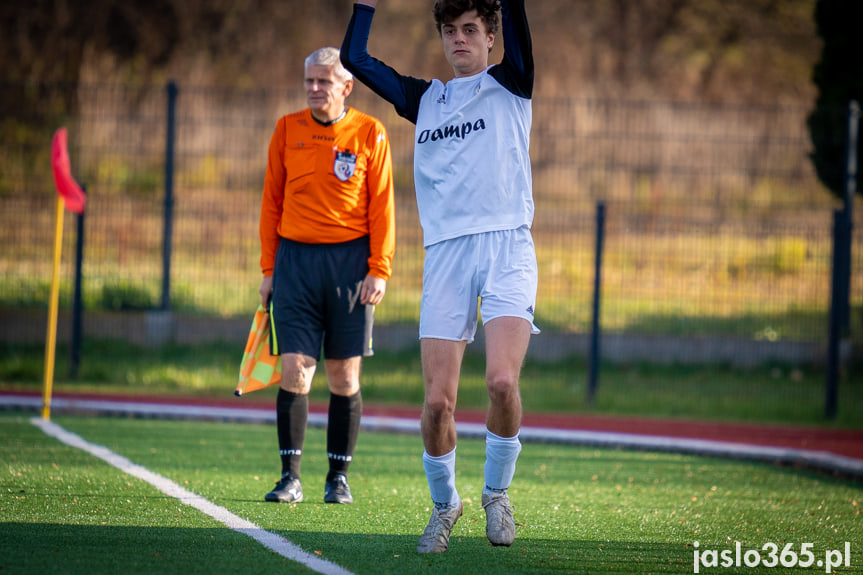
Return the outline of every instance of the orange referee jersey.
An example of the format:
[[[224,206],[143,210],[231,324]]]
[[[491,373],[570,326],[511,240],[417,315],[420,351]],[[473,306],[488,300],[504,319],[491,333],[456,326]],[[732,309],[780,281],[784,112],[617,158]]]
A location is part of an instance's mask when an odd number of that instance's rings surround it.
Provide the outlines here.
[[[394,196],[389,142],[383,126],[377,119],[349,107],[346,116],[332,125],[325,126],[313,119],[310,108],[282,117],[278,122],[270,142],[260,218],[261,266],[264,276],[272,275],[277,248],[281,237],[304,243],[319,244],[346,242],[366,235],[370,237],[371,255],[368,262],[370,273],[384,279],[390,279],[395,245]]]

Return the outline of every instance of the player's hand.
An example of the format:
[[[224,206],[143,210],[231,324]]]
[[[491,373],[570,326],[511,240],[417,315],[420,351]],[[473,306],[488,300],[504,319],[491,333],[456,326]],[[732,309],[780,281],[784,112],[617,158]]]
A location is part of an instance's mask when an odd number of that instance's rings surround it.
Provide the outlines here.
[[[368,274],[363,282],[360,295],[360,303],[364,305],[370,304],[375,305],[381,302],[386,291],[386,280],[370,274]]]
[[[357,4],[368,6],[374,8],[376,8],[377,2],[377,0],[357,0]]]
[[[268,312],[269,308],[269,304],[272,294],[272,290],[273,276],[265,276],[262,281],[260,287],[259,292],[261,296],[261,302],[264,310]]]

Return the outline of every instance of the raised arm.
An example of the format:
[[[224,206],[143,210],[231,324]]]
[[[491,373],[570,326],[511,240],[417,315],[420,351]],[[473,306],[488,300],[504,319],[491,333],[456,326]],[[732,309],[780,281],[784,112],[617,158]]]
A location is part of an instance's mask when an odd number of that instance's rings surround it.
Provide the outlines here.
[[[341,49],[341,62],[356,78],[394,106],[398,114],[412,122],[416,122],[419,101],[430,82],[400,75],[395,70],[369,55],[367,47],[371,26],[377,0],[357,0]]]
[[[532,42],[526,14],[524,0],[501,0],[502,32],[504,40],[504,56],[502,64],[494,68],[490,73],[514,93],[525,98],[531,98],[532,94],[534,78],[534,62],[532,52]]]

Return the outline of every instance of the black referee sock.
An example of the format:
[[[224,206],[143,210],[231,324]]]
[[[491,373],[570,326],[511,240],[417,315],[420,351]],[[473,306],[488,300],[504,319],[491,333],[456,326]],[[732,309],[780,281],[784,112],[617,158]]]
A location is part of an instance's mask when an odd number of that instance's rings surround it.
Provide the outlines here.
[[[296,394],[280,388],[277,397],[277,433],[282,466],[282,475],[289,472],[296,478],[300,478],[300,469],[302,450],[304,442],[308,418],[308,396],[304,394]]]
[[[362,409],[362,402],[361,391],[351,396],[342,396],[331,393],[329,406],[327,436],[327,453],[329,461],[328,481],[336,474],[346,474],[355,448],[359,432]]]

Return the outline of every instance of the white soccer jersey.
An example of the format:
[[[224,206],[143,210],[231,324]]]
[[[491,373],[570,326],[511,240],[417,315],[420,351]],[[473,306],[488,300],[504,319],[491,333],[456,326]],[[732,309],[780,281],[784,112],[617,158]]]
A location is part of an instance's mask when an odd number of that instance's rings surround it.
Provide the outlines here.
[[[534,213],[529,152],[529,136],[531,125],[531,100],[514,95],[486,71],[471,77],[451,79],[446,85],[435,79],[421,97],[416,124],[414,172],[418,208],[426,246],[448,239],[477,233],[510,229],[531,225]]]
[[[342,62],[361,81],[392,104],[400,115],[416,124],[414,170],[416,193],[425,246],[460,236],[531,226],[534,212],[529,153],[529,134],[531,127],[531,100],[534,72],[531,42],[523,0],[501,0],[502,32],[505,48],[503,61],[472,77],[452,79],[445,84],[438,80],[427,81],[403,75],[368,54],[367,44],[374,8],[356,4],[341,51]]]

